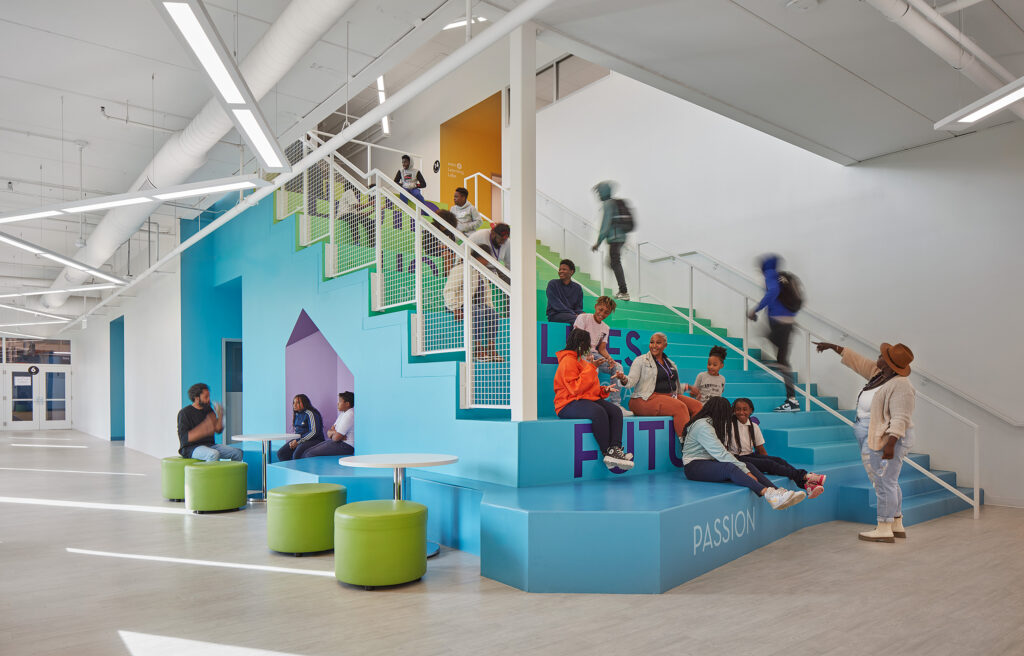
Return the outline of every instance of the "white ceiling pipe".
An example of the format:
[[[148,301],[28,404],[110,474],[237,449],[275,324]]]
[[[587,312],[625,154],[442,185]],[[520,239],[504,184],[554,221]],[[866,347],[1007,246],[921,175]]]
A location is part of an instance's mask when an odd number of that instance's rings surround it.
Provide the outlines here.
[[[1006,84],[968,52],[920,13],[914,10],[906,0],[863,0],[883,14],[888,20],[898,25],[987,93],[1000,88]],[[1024,109],[1013,107],[1012,111],[1024,119]]]
[[[971,53],[1001,79],[1004,85],[1018,78],[1008,70],[979,46],[924,0],[907,0],[911,5],[960,45]]]
[[[168,264],[186,250],[279,188],[317,162],[379,121],[382,116],[394,112],[424,90],[442,79],[523,24],[556,0],[526,0],[467,43],[423,73],[384,102],[376,106],[350,126],[293,165],[291,172],[278,175],[270,186],[260,188],[183,242],[124,286],[111,290],[111,294],[99,302],[95,307],[59,329],[59,335],[113,301],[119,296]]]
[[[253,96],[259,99],[272,89],[357,0],[293,0],[239,66]],[[233,122],[224,112],[219,101],[214,97],[182,131],[171,136],[129,190],[134,191],[146,188],[171,186],[183,183],[205,163],[209,150],[233,128]],[[71,258],[97,268],[106,262],[123,242],[136,232],[160,203],[148,203],[110,210],[90,235],[87,244]],[[52,284],[53,289],[79,285],[89,278],[89,274],[66,267]],[[63,293],[46,296],[44,303],[51,308],[60,307],[68,298]]]
[[[945,15],[956,12],[982,2],[983,0],[954,0],[954,1],[940,6],[936,9],[940,14]]]

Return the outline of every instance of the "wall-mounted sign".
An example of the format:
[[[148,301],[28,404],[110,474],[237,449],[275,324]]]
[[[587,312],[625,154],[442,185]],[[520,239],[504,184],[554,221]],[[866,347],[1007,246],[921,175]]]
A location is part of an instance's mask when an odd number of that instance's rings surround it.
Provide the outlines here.
[[[15,374],[13,377],[13,385],[17,387],[26,386],[32,386],[32,380],[31,375],[27,374]]]

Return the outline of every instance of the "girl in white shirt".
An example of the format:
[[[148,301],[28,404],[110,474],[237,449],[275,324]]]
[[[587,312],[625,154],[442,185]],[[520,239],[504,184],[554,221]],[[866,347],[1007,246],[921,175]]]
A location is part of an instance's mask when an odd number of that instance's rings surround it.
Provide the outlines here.
[[[754,406],[751,400],[746,398],[737,398],[733,404],[733,421],[728,425],[726,445],[727,449],[736,456],[739,461],[753,465],[763,473],[784,476],[806,490],[808,498],[814,498],[823,493],[826,475],[810,473],[805,470],[795,468],[782,458],[768,455],[764,445],[764,439],[758,424],[749,420],[754,410]]]

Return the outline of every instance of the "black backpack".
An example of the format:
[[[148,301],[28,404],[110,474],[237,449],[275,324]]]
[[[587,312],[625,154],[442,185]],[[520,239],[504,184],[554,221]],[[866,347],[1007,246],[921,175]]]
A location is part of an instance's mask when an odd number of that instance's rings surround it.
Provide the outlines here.
[[[635,229],[635,223],[633,213],[625,201],[621,199],[614,199],[616,204],[616,212],[612,219],[612,226],[626,233],[631,232]]]
[[[777,278],[780,289],[778,297],[779,302],[787,309],[793,312],[798,312],[801,308],[804,302],[804,292],[802,284],[799,278],[792,273],[787,271],[777,271]]]

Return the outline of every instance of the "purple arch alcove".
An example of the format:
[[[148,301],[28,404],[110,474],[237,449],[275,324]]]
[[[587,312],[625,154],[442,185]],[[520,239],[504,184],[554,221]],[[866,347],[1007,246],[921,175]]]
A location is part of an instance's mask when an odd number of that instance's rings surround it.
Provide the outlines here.
[[[292,400],[298,393],[304,393],[321,413],[326,429],[337,417],[337,405],[338,393],[345,391],[354,391],[354,376],[305,311],[301,312],[286,345],[286,375],[285,426],[290,430],[292,423]]]

